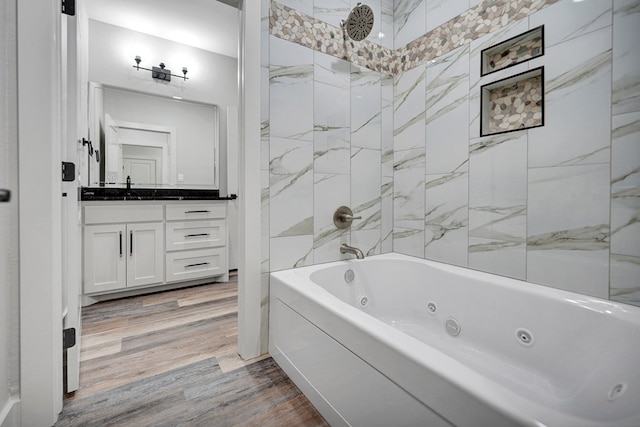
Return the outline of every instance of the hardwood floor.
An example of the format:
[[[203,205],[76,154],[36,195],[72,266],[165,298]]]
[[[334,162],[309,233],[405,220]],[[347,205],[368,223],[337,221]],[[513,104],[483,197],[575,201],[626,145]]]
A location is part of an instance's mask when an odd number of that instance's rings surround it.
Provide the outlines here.
[[[57,426],[324,426],[328,425],[272,358],[265,356],[245,362],[237,355],[237,282],[213,284],[99,303],[83,309],[83,325],[81,347],[80,389],[66,398]]]

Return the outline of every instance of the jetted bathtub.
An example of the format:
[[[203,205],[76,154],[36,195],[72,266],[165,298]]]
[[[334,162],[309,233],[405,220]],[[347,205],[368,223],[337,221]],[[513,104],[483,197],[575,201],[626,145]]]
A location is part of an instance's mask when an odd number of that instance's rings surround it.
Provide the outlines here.
[[[640,308],[479,272],[396,254],[385,254],[361,260],[344,261],[271,273],[269,353],[332,426],[348,425],[373,427],[406,426],[554,426],[563,427],[640,426]]]

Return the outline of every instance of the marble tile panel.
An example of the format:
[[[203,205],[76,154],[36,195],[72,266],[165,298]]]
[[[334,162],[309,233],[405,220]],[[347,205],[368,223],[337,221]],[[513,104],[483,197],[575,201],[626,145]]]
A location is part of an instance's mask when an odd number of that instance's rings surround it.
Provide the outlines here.
[[[470,150],[469,173],[469,236],[522,245],[526,242],[527,166],[527,134],[518,132],[471,140]]]
[[[577,293],[607,299],[609,290],[608,288],[609,250],[576,251],[552,249],[543,251],[533,250],[527,247],[527,281],[533,283],[544,285]]]
[[[614,0],[613,35],[613,89],[612,102],[613,114],[617,114],[640,111],[640,50],[637,42],[640,38],[640,2],[636,0]]]
[[[394,50],[402,47],[413,40],[424,34],[426,30],[426,16],[425,7],[426,5],[424,0],[398,0],[394,2]]]
[[[270,267],[269,258],[270,254],[269,250],[270,232],[270,193],[269,189],[270,175],[269,170],[262,170],[261,173],[261,272],[266,273],[270,271]]]
[[[582,165],[578,166],[539,168],[530,168],[528,172],[528,236],[531,250],[541,250],[554,247],[559,249],[576,250],[586,250],[608,248],[609,234],[607,227],[609,216],[608,196],[609,192],[609,165]],[[565,234],[570,231],[575,231],[570,234]]]
[[[612,252],[610,264],[611,271],[610,282],[610,296],[611,300],[625,303],[640,306],[640,257],[633,256],[614,254]]]
[[[271,252],[271,272],[275,271],[306,266],[314,264],[313,253],[313,235],[302,235],[300,236],[283,237],[271,238],[270,242]]]
[[[393,78],[383,75],[381,89],[381,137],[382,159],[382,176],[393,177],[393,161],[394,139],[393,134],[394,130],[393,125],[394,121],[393,118],[394,114],[393,109]]]
[[[336,27],[340,27],[343,20],[346,20],[351,10],[350,0],[325,0],[319,1],[317,0],[313,2],[313,17],[318,20],[320,20]]]
[[[350,90],[318,82],[314,82],[314,171],[322,173],[337,173],[348,174],[350,170]]]
[[[611,181],[611,252],[617,254],[632,255],[640,258],[640,112],[612,116],[612,148]]]
[[[566,1],[560,1],[548,7],[529,16],[529,26],[533,28],[544,25],[544,33],[545,49],[574,38],[582,36],[588,33],[611,25],[612,15],[612,0],[601,0],[597,1],[584,1],[580,2]]]
[[[394,33],[394,20],[393,16],[394,10],[394,0],[381,0],[381,21],[380,30],[381,34],[379,34],[378,43],[383,47],[392,50],[394,49],[393,37]]]
[[[305,14],[309,16],[314,16],[314,0],[279,0],[278,4],[279,3],[290,8]]]
[[[428,32],[454,18],[467,10],[469,7],[468,1],[429,0],[425,0],[426,6],[426,31]]]
[[[388,253],[393,251],[393,206],[394,202],[393,195],[393,177],[385,177],[384,175],[381,179],[381,244],[380,249],[381,253]]]
[[[347,60],[336,58],[332,56],[318,51],[314,51],[314,81],[323,83],[345,89],[350,89],[351,81],[351,65]]]
[[[393,233],[393,252],[417,257],[424,258],[424,230],[406,229],[395,227]]]
[[[271,148],[270,175],[270,237],[281,237],[313,234],[313,149],[312,144],[306,141],[291,140],[272,137],[270,142]]]
[[[394,87],[394,149],[398,151],[417,148],[423,148],[425,143],[425,88],[426,66],[419,66],[395,78]]]
[[[526,276],[526,244],[509,241],[503,241],[469,236],[469,267],[473,269],[508,277],[524,280]]]
[[[269,68],[269,32],[270,0],[261,0],[261,66]]]
[[[609,258],[609,165],[586,165],[529,169],[528,183],[527,238],[527,281],[606,298],[608,294]]]
[[[468,265],[468,173],[466,170],[447,174],[426,175],[425,184],[425,208],[424,212],[425,234],[425,258],[465,267]]]
[[[270,82],[269,86],[270,94],[270,131],[272,136],[302,140],[312,141],[313,135],[313,51],[296,44],[287,42],[272,36],[270,40]]]
[[[381,214],[381,154],[379,150],[375,150],[356,148],[351,148],[351,201],[350,206],[356,216],[362,216],[361,220],[354,220],[351,229],[356,230],[380,228]]]
[[[264,354],[268,353],[269,333],[269,307],[270,285],[270,277],[269,273],[261,273],[261,302],[260,311],[261,309],[260,331],[261,353]]]
[[[353,230],[351,233],[351,245],[361,250],[366,257],[381,254],[381,238],[380,229],[373,229],[371,230]],[[353,255],[349,255],[349,258],[353,258]]]
[[[454,50],[439,58],[435,62],[428,64],[426,71],[426,112],[425,116],[426,132],[426,174],[449,173],[455,171],[468,160],[469,127],[459,125],[469,122],[469,52],[468,45]]]
[[[381,146],[381,74],[356,65],[352,65],[351,74],[351,146],[356,147],[376,149],[379,150]]]
[[[545,92],[544,103],[544,126],[529,130],[529,167],[540,167],[602,163],[609,162],[610,155],[611,43],[611,28],[607,27],[547,49],[545,55],[530,62],[530,68],[544,63]]]
[[[269,81],[270,71],[268,67],[261,67],[261,161],[260,166],[261,170],[269,170],[269,149],[270,127],[269,122],[270,112],[269,107],[270,103],[269,92]]]
[[[420,149],[400,151],[395,153],[393,206],[394,228],[399,228],[424,230],[424,191],[425,161],[424,150]]]
[[[329,262],[347,258],[341,255],[339,251],[339,245],[343,243],[349,243],[349,229],[338,229],[333,222],[333,214],[338,207],[350,205],[350,175],[324,174],[315,173],[314,178],[314,263]]]

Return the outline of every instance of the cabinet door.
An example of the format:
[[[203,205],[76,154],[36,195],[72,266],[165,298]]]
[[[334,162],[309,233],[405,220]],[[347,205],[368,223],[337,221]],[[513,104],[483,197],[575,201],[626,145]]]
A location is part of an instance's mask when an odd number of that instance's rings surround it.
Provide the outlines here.
[[[127,287],[132,287],[164,282],[164,235],[162,223],[127,224]]]
[[[85,226],[84,231],[84,293],[93,293],[126,288],[126,259],[125,255],[126,247],[126,225],[107,225]]]

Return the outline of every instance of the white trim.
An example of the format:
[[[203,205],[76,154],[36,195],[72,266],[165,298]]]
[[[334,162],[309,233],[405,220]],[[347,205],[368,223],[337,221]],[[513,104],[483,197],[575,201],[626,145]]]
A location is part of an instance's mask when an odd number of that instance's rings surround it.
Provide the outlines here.
[[[5,405],[0,412],[0,427],[20,427],[20,401],[16,399],[10,399]]]
[[[19,220],[20,330],[20,375],[21,421],[26,427],[53,426],[62,407],[62,353],[61,216],[61,106],[61,23],[59,3],[46,0],[18,0],[18,120]]]
[[[259,356],[261,352],[261,279],[260,275],[261,245],[261,221],[260,154],[261,141],[260,114],[261,74],[260,74],[261,2],[244,0],[240,6],[241,12],[241,42],[239,59],[240,79],[240,109],[241,113],[239,157],[239,212],[238,309],[238,350],[241,357],[247,359]]]

